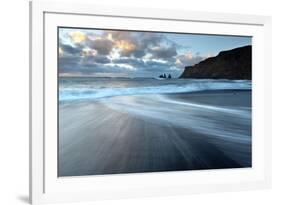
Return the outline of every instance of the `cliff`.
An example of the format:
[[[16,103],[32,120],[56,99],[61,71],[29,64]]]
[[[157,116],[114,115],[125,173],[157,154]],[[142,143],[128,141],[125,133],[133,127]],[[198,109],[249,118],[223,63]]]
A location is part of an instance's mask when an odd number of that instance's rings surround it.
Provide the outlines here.
[[[198,78],[202,79],[206,78],[217,79],[251,79],[252,61],[252,46],[246,46],[237,48],[230,50],[225,51],[221,51],[217,56],[206,59],[193,66],[187,66],[182,74],[179,78]]]

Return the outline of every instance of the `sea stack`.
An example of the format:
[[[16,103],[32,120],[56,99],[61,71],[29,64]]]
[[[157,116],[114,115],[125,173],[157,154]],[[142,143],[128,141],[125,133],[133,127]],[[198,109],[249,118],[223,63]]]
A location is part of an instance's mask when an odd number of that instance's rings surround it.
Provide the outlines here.
[[[217,56],[208,58],[202,61],[195,65],[185,67],[184,71],[179,78],[186,78],[209,79],[245,79],[252,80],[252,46],[246,46],[237,48],[230,50],[225,51],[221,51]]]

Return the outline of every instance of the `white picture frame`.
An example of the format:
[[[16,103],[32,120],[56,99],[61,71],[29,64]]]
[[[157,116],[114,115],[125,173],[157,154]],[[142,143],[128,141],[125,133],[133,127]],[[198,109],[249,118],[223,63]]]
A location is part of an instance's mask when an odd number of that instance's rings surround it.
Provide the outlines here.
[[[36,1],[30,3],[30,147],[30,203],[39,204],[55,202],[73,202],[78,201],[140,197],[228,191],[234,191],[267,188],[271,187],[271,18],[264,16],[182,11],[115,7],[107,7],[88,4]],[[57,178],[57,148],[56,146],[57,132],[56,127],[57,99],[56,66],[57,62],[53,50],[57,49],[56,34],[58,26],[89,27],[92,21],[97,19],[100,27],[119,29],[134,29],[137,25],[138,30],[167,31],[171,29],[182,32],[253,36],[253,145],[253,168],[241,169],[193,171],[115,175]],[[45,69],[50,67],[54,69]]]

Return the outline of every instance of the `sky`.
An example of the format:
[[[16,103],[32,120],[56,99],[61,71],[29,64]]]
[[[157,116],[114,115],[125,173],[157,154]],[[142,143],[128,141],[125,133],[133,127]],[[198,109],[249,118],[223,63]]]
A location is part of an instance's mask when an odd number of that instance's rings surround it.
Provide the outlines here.
[[[174,77],[178,77],[183,71],[186,66],[194,65],[207,58],[215,56],[221,51],[228,50],[247,45],[251,45],[251,37],[212,35],[174,33],[154,32],[127,31],[71,28],[59,28],[58,36],[59,40],[58,56],[59,76],[81,76],[104,77],[157,77],[163,73],[170,74]]]

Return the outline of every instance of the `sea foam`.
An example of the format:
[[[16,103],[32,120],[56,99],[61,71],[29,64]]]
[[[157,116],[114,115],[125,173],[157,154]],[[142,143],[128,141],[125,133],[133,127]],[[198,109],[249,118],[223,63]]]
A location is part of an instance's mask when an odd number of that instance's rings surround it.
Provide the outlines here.
[[[211,90],[230,90],[234,89],[243,90],[251,90],[251,81],[245,80],[192,80],[184,82],[180,80],[178,85],[174,80],[172,84],[157,84],[154,82],[149,86],[143,86],[131,84],[132,85],[128,84],[128,87],[107,87],[95,88],[88,86],[73,86],[63,87],[59,89],[59,99],[60,101],[96,99],[108,97],[121,96],[131,95],[152,94],[180,93],[184,93],[200,91]]]

